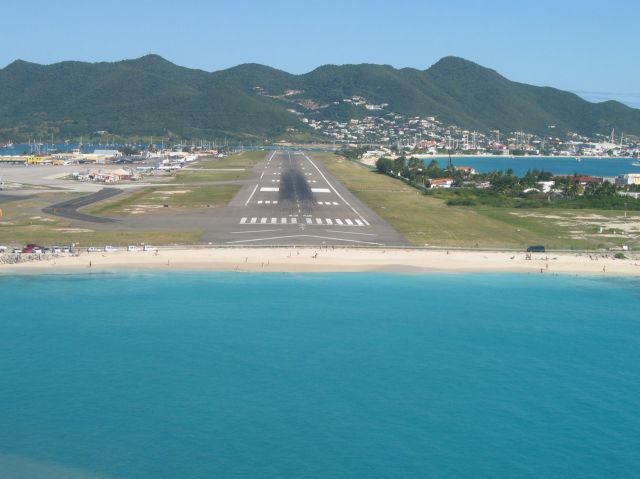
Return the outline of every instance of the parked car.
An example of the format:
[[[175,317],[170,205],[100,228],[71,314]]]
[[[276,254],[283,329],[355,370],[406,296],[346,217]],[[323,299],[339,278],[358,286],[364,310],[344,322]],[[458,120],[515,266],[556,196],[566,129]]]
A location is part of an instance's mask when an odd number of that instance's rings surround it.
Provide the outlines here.
[[[104,251],[107,252],[114,252],[118,251],[118,249],[112,246],[105,246]]]
[[[158,250],[158,248],[150,245],[144,245],[143,250],[146,251],[157,252]]]
[[[22,252],[22,249],[20,248],[13,248],[12,253],[14,254],[18,254]]]
[[[97,247],[88,247],[87,250],[87,252],[101,252],[102,250],[101,248]]]
[[[0,246],[0,253],[4,253],[6,252],[8,248],[5,246]]]
[[[62,253],[69,253],[71,252],[71,248],[66,246],[64,247],[62,247]]]
[[[135,252],[139,251],[139,250],[138,246],[133,246],[131,245],[127,247],[127,251],[130,252]]]
[[[27,247],[22,248],[21,253],[34,253],[34,248],[26,246]]]
[[[52,251],[55,255],[56,254],[62,253],[62,248],[57,246],[53,246],[55,247],[52,247]]]
[[[545,252],[546,250],[546,248],[544,246],[540,245],[532,245],[534,246],[530,246],[527,248],[527,252]]]

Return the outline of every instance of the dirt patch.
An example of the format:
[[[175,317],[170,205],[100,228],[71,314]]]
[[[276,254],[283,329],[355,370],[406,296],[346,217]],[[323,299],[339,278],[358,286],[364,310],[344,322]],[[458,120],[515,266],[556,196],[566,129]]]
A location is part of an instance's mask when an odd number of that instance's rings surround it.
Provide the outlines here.
[[[168,195],[181,194],[191,193],[191,190],[157,190],[156,193]]]
[[[89,233],[94,231],[95,230],[80,228],[56,228],[55,230],[60,232],[71,233]]]

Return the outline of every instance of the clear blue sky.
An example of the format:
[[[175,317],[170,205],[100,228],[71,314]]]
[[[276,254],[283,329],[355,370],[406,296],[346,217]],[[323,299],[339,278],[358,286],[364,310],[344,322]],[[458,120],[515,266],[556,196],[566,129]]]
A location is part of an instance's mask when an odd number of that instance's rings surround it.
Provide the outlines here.
[[[327,0],[310,2],[297,0],[239,0],[123,1],[30,0],[2,2],[2,47],[0,51],[0,68],[18,58],[44,64],[66,60],[111,61],[157,53],[177,64],[212,71],[247,62],[267,64],[294,73],[303,73],[325,63],[384,63],[399,67],[426,68],[443,56],[457,55],[495,69],[510,79],[540,85],[547,85],[582,93],[585,97],[595,99],[615,98],[640,107],[640,68],[637,27],[640,16],[640,3],[636,0],[519,0],[367,1]]]

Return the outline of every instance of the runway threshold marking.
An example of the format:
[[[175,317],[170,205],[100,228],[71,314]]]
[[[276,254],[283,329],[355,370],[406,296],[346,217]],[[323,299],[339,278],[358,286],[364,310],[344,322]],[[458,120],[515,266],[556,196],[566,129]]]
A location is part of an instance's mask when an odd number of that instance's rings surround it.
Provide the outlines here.
[[[348,226],[363,227],[364,223],[358,219],[353,220],[349,219],[342,219],[311,217],[304,217],[306,224],[315,226],[317,225],[334,226]],[[292,224],[298,224],[298,219],[294,216],[289,218],[285,217],[278,219],[278,217],[252,217],[250,220],[246,217],[242,217],[239,222],[239,224]]]
[[[324,174],[319,168],[307,155],[303,153],[303,155],[309,162],[318,172],[328,185],[336,194],[358,217],[364,221],[364,219],[360,213],[341,195],[329,181]]]

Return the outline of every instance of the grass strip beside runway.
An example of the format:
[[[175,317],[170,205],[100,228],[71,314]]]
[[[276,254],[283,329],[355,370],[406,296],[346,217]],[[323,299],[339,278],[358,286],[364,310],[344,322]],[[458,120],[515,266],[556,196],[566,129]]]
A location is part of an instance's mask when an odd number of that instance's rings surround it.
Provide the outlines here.
[[[168,213],[177,209],[182,212],[214,207],[221,207],[227,204],[235,195],[240,187],[236,185],[218,185],[220,186],[149,187],[127,194],[121,198],[111,201],[107,201],[86,209],[82,211],[92,214],[103,214],[119,216],[124,216],[134,214],[146,214],[155,212]]]
[[[444,201],[423,194],[418,190],[396,179],[380,174],[361,165],[329,153],[312,155],[324,163],[329,171],[362,201],[370,207],[413,244],[418,246],[431,245],[459,247],[498,247],[521,248],[534,244],[540,244],[559,249],[587,249],[619,246],[629,242],[621,237],[596,236],[593,226],[581,221],[578,217],[587,214],[599,215],[602,211],[553,210],[554,219],[548,218],[538,210],[530,210],[486,207],[463,207],[447,206]]]

